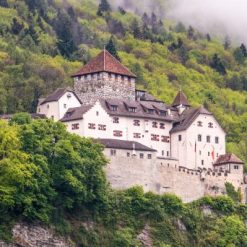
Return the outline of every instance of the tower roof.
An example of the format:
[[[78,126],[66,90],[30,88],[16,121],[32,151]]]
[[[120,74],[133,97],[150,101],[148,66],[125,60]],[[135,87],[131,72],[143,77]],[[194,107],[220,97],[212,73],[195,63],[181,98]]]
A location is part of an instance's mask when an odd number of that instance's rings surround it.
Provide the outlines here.
[[[180,105],[189,106],[190,106],[189,102],[188,102],[187,98],[184,93],[180,90],[174,100],[172,106],[175,107]]]
[[[100,53],[88,63],[83,67],[75,74],[71,77],[73,77],[90,74],[100,72],[108,72],[116,74],[123,75],[131,77],[135,77],[137,76],[130,71],[123,65],[113,56],[106,50],[104,50]]]
[[[224,154],[226,155],[221,155],[217,160],[214,165],[217,166],[227,164],[243,164],[245,163],[234,154]]]

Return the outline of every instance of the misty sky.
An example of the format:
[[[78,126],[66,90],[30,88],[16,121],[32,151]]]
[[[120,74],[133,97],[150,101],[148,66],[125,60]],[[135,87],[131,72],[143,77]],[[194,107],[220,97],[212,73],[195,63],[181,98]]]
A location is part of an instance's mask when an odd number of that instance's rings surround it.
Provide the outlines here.
[[[247,43],[247,34],[246,30],[247,24],[247,0],[172,0],[173,4],[171,10],[168,14],[176,19],[184,22],[188,25],[192,25],[196,27],[200,30],[204,32],[209,32],[216,33],[220,30],[223,35],[229,35],[233,39],[235,39],[239,42],[243,42]]]
[[[247,24],[247,0],[110,0],[112,5],[116,6],[130,4],[134,13],[137,7],[139,11],[145,11],[150,10],[150,12],[154,10],[159,14],[171,17],[188,25],[192,25],[204,33],[218,34],[220,30],[223,38],[227,35],[234,39],[239,43],[243,42],[247,44],[247,34],[246,30]],[[169,2],[169,10],[165,3]],[[164,10],[162,10],[162,6],[164,6]],[[162,4],[157,4],[158,1]]]

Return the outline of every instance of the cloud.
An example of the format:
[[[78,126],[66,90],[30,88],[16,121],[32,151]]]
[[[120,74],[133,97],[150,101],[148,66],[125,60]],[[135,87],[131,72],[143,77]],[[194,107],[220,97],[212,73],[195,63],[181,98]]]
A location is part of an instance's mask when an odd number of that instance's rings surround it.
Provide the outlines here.
[[[209,33],[226,35],[230,36],[232,40],[247,43],[247,32],[245,31],[247,26],[247,0],[171,0],[171,5],[168,14],[170,18],[173,18],[186,24],[191,25],[195,27],[199,30],[205,33],[209,32]]]

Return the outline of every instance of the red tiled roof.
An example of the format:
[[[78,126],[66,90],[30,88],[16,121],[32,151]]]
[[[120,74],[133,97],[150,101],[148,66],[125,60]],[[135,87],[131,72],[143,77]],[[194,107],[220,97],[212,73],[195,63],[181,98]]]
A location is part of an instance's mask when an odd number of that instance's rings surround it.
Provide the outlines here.
[[[131,72],[124,66],[114,57],[108,52],[109,51],[104,50],[81,69],[75,74],[71,76],[73,77],[100,72],[109,72],[117,74],[122,75],[133,77],[137,76]]]
[[[245,163],[234,154],[224,154],[226,155],[221,155],[217,160],[214,165],[217,166],[225,164],[233,163],[234,164],[243,164]]]

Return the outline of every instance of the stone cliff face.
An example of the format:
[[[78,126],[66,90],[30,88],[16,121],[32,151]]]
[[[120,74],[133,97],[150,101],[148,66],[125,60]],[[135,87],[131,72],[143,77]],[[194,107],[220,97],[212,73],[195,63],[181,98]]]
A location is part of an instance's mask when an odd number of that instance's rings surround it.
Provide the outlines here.
[[[43,227],[36,225],[29,225],[22,223],[20,223],[15,225],[12,231],[13,237],[13,243],[10,244],[6,243],[0,241],[0,247],[71,247],[75,246],[70,242],[72,241],[67,240],[64,238],[57,235],[53,230]]]

